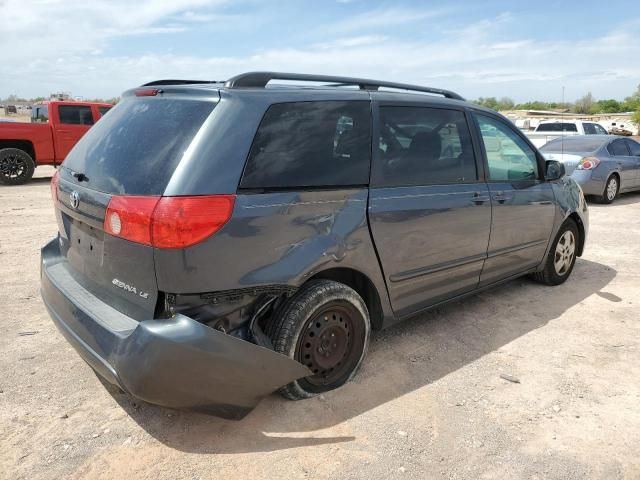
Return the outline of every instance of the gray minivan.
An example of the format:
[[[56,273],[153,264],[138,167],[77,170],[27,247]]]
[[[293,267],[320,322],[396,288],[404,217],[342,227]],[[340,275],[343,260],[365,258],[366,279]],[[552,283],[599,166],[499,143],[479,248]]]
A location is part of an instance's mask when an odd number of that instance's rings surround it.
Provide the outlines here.
[[[581,190],[557,161],[546,161],[513,124],[495,112],[466,102],[454,92],[411,85],[341,77],[255,72],[220,82],[173,80],[153,82],[126,92],[120,102],[78,142],[51,182],[59,235],[42,249],[41,280],[43,301],[58,328],[95,372],[133,396],[162,406],[197,409],[230,418],[242,418],[265,396],[277,390],[290,399],[301,399],[339,387],[354,376],[366,353],[370,333],[435,306],[528,273],[548,286],[565,282],[582,252],[588,228],[588,210]],[[279,80],[298,81],[298,85],[274,83]]]

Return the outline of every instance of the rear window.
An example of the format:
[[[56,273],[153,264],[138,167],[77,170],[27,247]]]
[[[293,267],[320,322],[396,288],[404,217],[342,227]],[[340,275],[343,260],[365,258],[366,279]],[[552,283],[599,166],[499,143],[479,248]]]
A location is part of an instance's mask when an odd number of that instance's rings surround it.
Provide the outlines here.
[[[556,139],[549,142],[539,149],[543,152],[556,152],[579,153],[590,153],[595,151],[601,147],[607,140],[599,139],[595,139],[587,137],[574,137],[572,138]]]
[[[308,187],[361,185],[368,183],[370,158],[370,106],[368,101],[324,101],[284,103],[272,105],[265,114],[254,139],[240,186],[249,189]]]
[[[577,132],[577,125],[570,123],[565,123],[556,122],[550,123],[540,124],[536,130],[538,132]]]
[[[69,154],[63,165],[67,169],[84,174],[88,180],[84,184],[90,188],[108,193],[136,195],[158,195],[162,194],[179,162],[198,131],[214,107],[215,103],[193,100],[158,98],[129,98],[120,102],[92,128],[82,138]]]
[[[112,107],[99,106],[98,109],[99,112],[101,116],[104,116]]]

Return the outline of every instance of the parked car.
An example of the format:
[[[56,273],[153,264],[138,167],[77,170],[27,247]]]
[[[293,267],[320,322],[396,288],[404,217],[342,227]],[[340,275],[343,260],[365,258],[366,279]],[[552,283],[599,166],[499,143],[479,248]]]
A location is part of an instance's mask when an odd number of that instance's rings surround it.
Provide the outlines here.
[[[541,148],[545,158],[562,162],[565,166],[566,171],[581,187],[585,195],[590,195],[594,196],[603,203],[612,203],[619,193],[640,190],[640,144],[632,139],[609,135],[585,137],[573,137],[554,140]]]
[[[524,132],[527,136],[536,147],[540,148],[548,142],[557,138],[570,136],[587,135],[607,135],[606,129],[598,123],[578,120],[544,120],[539,123],[534,132]]]
[[[51,182],[59,234],[42,249],[42,298],[55,324],[84,359],[104,378],[141,400],[170,407],[195,409],[240,419],[264,396],[278,389],[288,399],[302,399],[337,388],[354,377],[366,354],[371,329],[379,329],[441,304],[528,273],[549,286],[565,282],[583,251],[588,228],[588,210],[579,186],[564,174],[562,163],[546,160],[511,122],[493,111],[465,102],[458,94],[440,89],[353,78],[260,72],[240,75],[222,83],[157,81],[126,92],[121,102],[77,143]],[[331,85],[303,88],[293,85],[272,87],[272,80],[327,82]]]
[[[7,185],[24,184],[32,178],[36,166],[45,165],[59,165],[79,139],[85,134],[94,123],[113,106],[109,104],[74,102],[57,102],[53,101],[35,105],[31,111],[31,123],[13,123],[0,125],[0,183]]]

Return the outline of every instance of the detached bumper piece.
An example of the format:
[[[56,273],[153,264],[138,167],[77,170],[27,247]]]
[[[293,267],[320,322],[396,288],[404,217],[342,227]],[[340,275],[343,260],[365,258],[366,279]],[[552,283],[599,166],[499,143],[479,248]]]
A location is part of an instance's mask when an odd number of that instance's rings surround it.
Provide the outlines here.
[[[106,380],[141,400],[166,407],[197,410],[231,419],[241,419],[257,405],[260,399],[292,381],[312,374],[305,366],[281,354],[217,331],[183,315],[177,315],[170,319],[155,319],[138,322],[116,310],[93,295],[75,280],[66,268],[66,261],[61,257],[56,239],[42,249],[41,272],[41,294],[48,311],[57,327],[85,361]]]

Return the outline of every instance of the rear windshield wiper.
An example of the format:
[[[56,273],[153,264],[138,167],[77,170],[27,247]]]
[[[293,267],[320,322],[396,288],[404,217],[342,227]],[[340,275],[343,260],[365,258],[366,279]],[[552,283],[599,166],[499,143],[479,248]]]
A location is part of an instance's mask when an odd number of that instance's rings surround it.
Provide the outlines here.
[[[83,173],[79,172],[71,171],[71,175],[79,181],[80,182],[87,181],[90,179]]]

